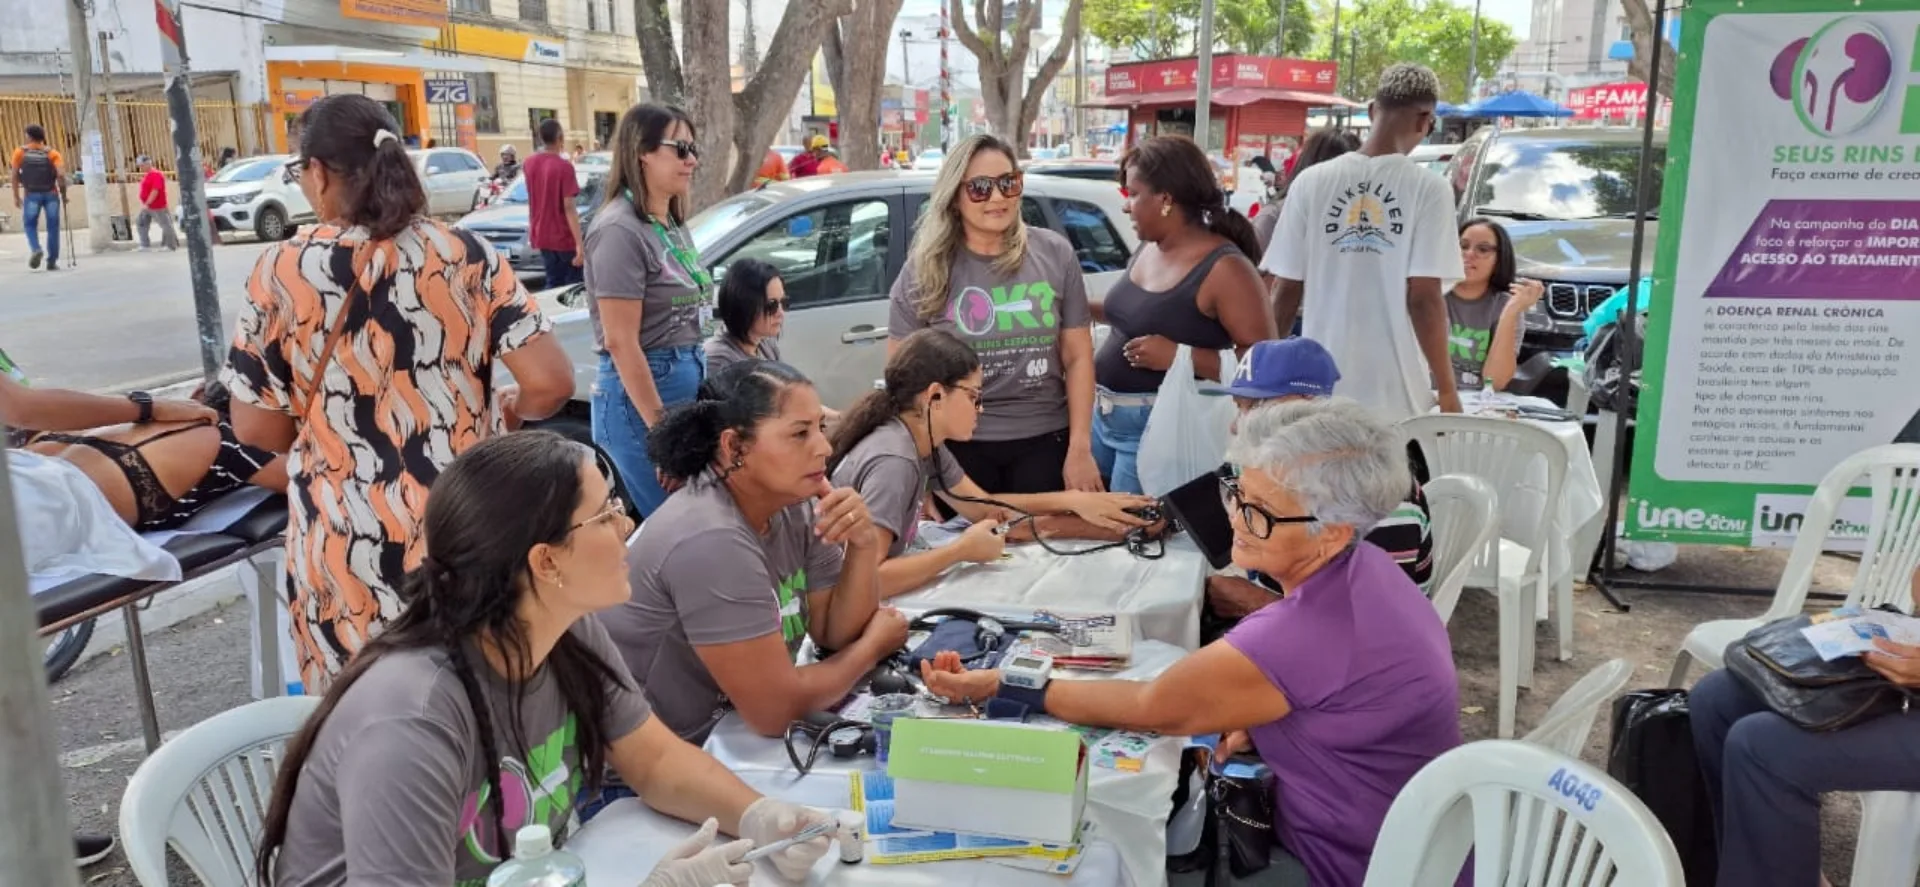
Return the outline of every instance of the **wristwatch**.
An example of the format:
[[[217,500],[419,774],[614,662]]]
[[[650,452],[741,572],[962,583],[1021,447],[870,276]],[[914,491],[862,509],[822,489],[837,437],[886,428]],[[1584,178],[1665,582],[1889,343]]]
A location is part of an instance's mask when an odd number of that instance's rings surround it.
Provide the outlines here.
[[[138,407],[138,416],[135,423],[144,424],[153,422],[153,396],[147,391],[133,391],[126,394],[126,398]]]

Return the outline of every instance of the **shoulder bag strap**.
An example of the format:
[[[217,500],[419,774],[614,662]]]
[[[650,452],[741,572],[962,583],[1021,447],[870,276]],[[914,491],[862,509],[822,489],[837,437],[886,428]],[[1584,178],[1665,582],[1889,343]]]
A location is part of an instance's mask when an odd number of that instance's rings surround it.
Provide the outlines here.
[[[295,416],[311,422],[310,410],[324,383],[324,376],[330,364],[332,356],[344,333],[347,319],[362,288],[357,279],[347,290],[338,313],[326,339],[311,377],[311,381],[304,391],[304,397],[298,398],[295,404]]]

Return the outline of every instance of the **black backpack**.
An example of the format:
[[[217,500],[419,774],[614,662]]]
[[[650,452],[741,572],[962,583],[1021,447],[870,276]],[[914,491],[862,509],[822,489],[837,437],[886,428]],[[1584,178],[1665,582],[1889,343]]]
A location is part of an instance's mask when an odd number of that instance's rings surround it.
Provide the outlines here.
[[[49,149],[45,147],[27,147],[22,149],[22,158],[18,169],[18,173],[22,186],[30,193],[45,193],[55,191],[58,174]]]

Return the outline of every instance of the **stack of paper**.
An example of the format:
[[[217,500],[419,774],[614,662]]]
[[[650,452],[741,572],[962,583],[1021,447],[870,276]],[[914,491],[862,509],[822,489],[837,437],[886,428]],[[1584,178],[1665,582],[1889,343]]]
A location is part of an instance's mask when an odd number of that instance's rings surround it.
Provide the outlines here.
[[[1814,624],[1800,631],[1825,661],[1877,650],[1876,641],[1881,640],[1909,646],[1920,645],[1920,620],[1907,615],[1879,610],[1864,610],[1850,605],[1813,618]]]
[[[1022,640],[1033,649],[1051,655],[1056,667],[1116,671],[1124,670],[1130,665],[1134,628],[1131,614],[1072,614],[1048,611],[1036,611],[1031,621],[1059,625],[1059,634],[1035,633]]]
[[[984,857],[1015,867],[1058,874],[1070,874],[1078,867],[1084,843],[1091,838],[1093,824],[1081,823],[1079,844],[1056,845],[961,833],[898,828],[893,825],[894,795],[893,782],[883,771],[857,771],[850,774],[852,809],[864,816],[867,832],[865,861],[880,865],[909,864]]]

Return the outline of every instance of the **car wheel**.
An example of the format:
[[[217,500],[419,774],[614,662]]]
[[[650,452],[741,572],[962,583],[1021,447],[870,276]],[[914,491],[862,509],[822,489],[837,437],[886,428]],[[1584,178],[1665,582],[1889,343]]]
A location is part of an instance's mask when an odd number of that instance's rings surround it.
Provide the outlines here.
[[[44,653],[44,660],[47,681],[51,683],[58,680],[76,664],[90,642],[95,626],[95,620],[89,619],[64,630],[51,640]]]
[[[258,212],[256,223],[256,234],[262,242],[279,241],[291,236],[293,229],[289,224],[286,213],[277,206],[266,206]]]

